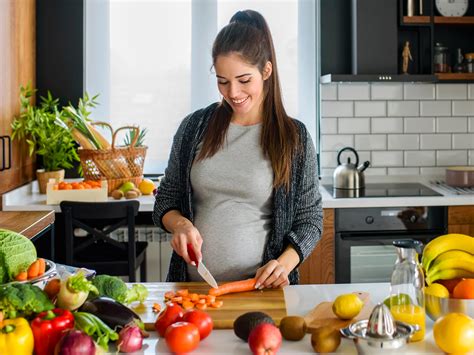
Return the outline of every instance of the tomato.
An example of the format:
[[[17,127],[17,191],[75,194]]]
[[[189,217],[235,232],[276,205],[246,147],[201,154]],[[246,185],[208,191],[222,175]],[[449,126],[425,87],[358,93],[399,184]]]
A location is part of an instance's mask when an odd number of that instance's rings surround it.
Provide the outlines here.
[[[194,324],[187,322],[178,322],[170,325],[167,329],[165,335],[166,344],[171,351],[175,353],[185,353],[190,352],[197,348],[199,344],[200,338],[198,327]]]
[[[181,321],[184,314],[182,307],[177,304],[173,303],[169,303],[163,311],[159,315],[154,325],[156,330],[162,338],[163,336],[164,338],[167,327],[173,323]]]
[[[192,310],[184,314],[183,321],[193,323],[198,327],[200,336],[200,340],[205,339],[211,332],[213,328],[213,322],[211,317],[205,312],[198,310]]]

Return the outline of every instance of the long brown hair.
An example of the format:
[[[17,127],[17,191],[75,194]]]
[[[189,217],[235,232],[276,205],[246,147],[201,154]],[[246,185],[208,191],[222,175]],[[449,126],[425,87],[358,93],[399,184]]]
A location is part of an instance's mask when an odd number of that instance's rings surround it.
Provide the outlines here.
[[[300,142],[296,125],[286,112],[283,105],[274,47],[272,37],[268,25],[261,14],[252,10],[238,11],[231,19],[229,23],[219,32],[213,44],[212,55],[214,66],[218,57],[234,52],[240,55],[248,63],[257,67],[262,75],[265,66],[268,61],[272,64],[272,73],[268,79],[264,81],[263,117],[260,143],[264,155],[270,160],[274,174],[273,188],[284,186],[288,190],[290,185],[291,167],[291,162],[299,147]],[[200,160],[211,157],[224,145],[226,135],[232,116],[232,108],[223,98],[211,118],[204,137],[202,148],[196,159]]]

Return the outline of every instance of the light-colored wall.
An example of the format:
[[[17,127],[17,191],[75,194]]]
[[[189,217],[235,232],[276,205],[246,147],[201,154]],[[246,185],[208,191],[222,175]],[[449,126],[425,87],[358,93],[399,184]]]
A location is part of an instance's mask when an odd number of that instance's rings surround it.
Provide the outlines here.
[[[444,167],[456,165],[474,165],[474,84],[387,83],[335,83],[322,85],[321,130],[321,176],[331,176],[337,164],[337,152],[345,146],[352,146],[358,151],[361,161],[369,160],[372,166],[366,170],[366,175],[444,175]]]

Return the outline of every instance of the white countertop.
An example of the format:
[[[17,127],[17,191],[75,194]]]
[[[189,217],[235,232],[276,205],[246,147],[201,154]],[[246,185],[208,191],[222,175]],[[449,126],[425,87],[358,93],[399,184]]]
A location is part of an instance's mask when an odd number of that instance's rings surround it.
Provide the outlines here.
[[[391,182],[418,182],[442,194],[442,196],[400,197],[381,197],[359,198],[333,198],[331,195],[322,185],[333,181],[329,177],[323,178],[320,183],[320,189],[322,197],[323,208],[355,208],[368,207],[423,206],[445,206],[468,205],[474,205],[474,194],[468,195],[458,195],[450,193],[434,184],[429,181],[440,180],[435,177],[409,176],[396,176],[392,177],[388,176],[367,176],[366,182],[378,183]],[[46,195],[39,193],[36,180],[21,187],[6,193],[2,195],[3,211],[26,211],[53,210],[60,212],[59,205],[46,205]],[[138,197],[141,212],[149,212],[153,211],[154,197],[151,195]],[[110,200],[114,201],[111,197]]]
[[[324,285],[304,285],[288,286],[284,288],[285,299],[287,308],[287,314],[304,316],[320,302],[334,300],[339,294],[357,291],[369,292],[371,301],[374,305],[384,299],[389,293],[389,283],[373,283],[371,284],[346,284]],[[202,341],[197,349],[191,353],[195,354],[250,354],[249,345],[235,336],[233,330],[214,330],[209,337]],[[442,354],[433,339],[432,331],[433,321],[427,316],[426,333],[424,341],[409,344],[396,352],[402,354]],[[311,335],[307,334],[302,340],[296,342],[283,340],[279,353],[295,354],[314,353],[310,343]],[[146,340],[142,353],[150,354],[159,353],[170,353],[163,338],[157,338],[157,332],[150,332],[151,337]],[[358,354],[351,339],[343,339],[336,353],[341,354]]]

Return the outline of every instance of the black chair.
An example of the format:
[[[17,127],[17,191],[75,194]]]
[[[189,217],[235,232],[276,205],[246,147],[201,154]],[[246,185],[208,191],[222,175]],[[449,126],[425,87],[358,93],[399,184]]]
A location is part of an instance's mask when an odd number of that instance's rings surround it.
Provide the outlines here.
[[[136,271],[140,266],[140,282],[146,282],[146,254],[147,242],[135,242],[135,217],[138,213],[139,202],[135,200],[128,201],[94,202],[80,202],[64,201],[60,203],[61,210],[64,215],[65,227],[66,261],[68,265],[90,268],[96,270],[98,274],[107,274],[117,276],[129,276],[129,282],[136,282]],[[123,226],[128,226],[128,242],[120,242],[110,237],[110,233]],[[77,227],[87,232],[87,237],[77,236],[73,233]]]

